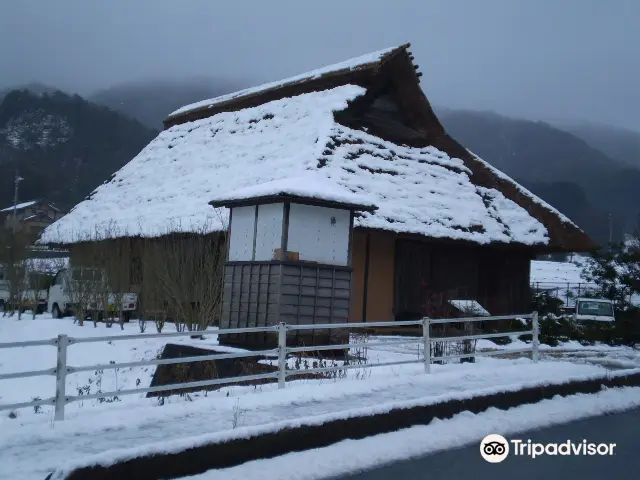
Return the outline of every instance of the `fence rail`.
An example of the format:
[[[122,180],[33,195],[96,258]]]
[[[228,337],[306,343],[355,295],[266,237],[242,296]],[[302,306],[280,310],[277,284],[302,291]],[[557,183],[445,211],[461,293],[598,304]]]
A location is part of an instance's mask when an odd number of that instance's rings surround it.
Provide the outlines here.
[[[540,294],[544,293],[557,298],[563,302],[567,306],[571,306],[575,303],[575,299],[587,295],[591,295],[598,292],[599,287],[596,283],[582,282],[531,282],[531,291],[535,294]]]
[[[40,346],[55,346],[57,350],[56,366],[48,369],[0,374],[0,380],[4,380],[51,375],[56,377],[55,397],[11,404],[0,404],[0,411],[47,405],[54,405],[54,420],[64,420],[65,405],[73,402],[135,394],[179,390],[268,379],[278,379],[278,388],[285,388],[287,378],[310,373],[322,373],[361,368],[367,368],[419,363],[424,364],[425,373],[430,373],[433,359],[440,361],[485,356],[520,353],[530,353],[534,362],[538,362],[539,338],[538,313],[529,314],[501,316],[440,319],[425,319],[410,321],[296,325],[281,323],[274,326],[216,330],[216,334],[261,333],[272,333],[277,335],[279,347],[269,350],[222,353],[209,355],[80,366],[67,366],[67,348],[76,344],[193,336],[203,332],[181,332],[162,334],[143,334],[78,338],[61,335],[54,339],[9,343],[0,343],[0,349],[21,348]],[[198,362],[216,360],[255,357],[276,357],[278,370],[271,373],[224,378],[97,393],[88,395],[68,396],[66,392],[66,377],[70,374],[87,371]],[[296,353],[331,350],[341,350],[405,344],[422,342],[423,350],[422,358],[410,360],[325,367],[297,370],[287,368],[287,355]],[[347,329],[351,331],[361,329],[399,326],[422,326],[422,336],[387,342],[358,342],[335,345],[290,347],[286,344],[288,331]],[[431,352],[432,344],[441,342],[467,341],[529,334],[533,336],[530,347],[516,350],[473,352],[450,355],[433,356]],[[531,320],[532,330],[453,336],[431,336],[431,325],[481,322],[514,319]]]

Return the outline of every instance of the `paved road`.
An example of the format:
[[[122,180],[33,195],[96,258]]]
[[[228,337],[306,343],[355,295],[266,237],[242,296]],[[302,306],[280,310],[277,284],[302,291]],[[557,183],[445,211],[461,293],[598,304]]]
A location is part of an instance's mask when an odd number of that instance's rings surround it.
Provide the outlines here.
[[[525,480],[552,479],[561,478],[565,480],[620,480],[640,478],[640,409],[623,413],[591,418],[540,430],[521,433],[507,438],[520,439],[543,443],[559,443],[568,440],[581,443],[583,439],[596,443],[616,443],[613,456],[543,456],[534,458],[510,455],[500,464],[489,464],[480,457],[478,444],[415,459],[396,463],[382,468],[340,478],[344,480],[402,480],[406,479],[451,480],[455,479],[474,480],[494,480],[498,478]]]

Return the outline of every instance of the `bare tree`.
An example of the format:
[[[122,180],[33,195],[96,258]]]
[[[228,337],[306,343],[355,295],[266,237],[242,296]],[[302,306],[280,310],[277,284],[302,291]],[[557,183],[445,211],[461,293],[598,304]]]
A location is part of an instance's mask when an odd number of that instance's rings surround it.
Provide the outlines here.
[[[161,282],[160,275],[164,270],[164,267],[159,268],[155,265],[164,261],[164,257],[162,247],[163,243],[156,239],[145,239],[142,244],[141,273],[142,277],[138,308],[141,321],[154,320],[157,333],[162,333],[167,317],[167,304],[165,294],[165,288]]]
[[[203,330],[217,321],[219,314],[222,280],[221,270],[224,259],[224,236],[219,233],[209,233],[208,228],[200,228],[198,232],[186,234],[171,234],[157,239],[156,254],[152,264],[159,289],[164,298],[168,315],[173,320],[178,331],[189,330]]]
[[[27,255],[27,248],[29,244],[28,237],[22,230],[13,231],[4,228],[0,228],[0,264],[4,264],[5,274],[5,279],[8,290],[8,304],[5,309],[3,316],[8,314],[12,315],[16,308],[18,312],[18,318],[21,319],[22,307],[26,288],[25,279],[26,275],[25,268],[25,262]]]
[[[46,292],[51,284],[51,281],[56,272],[54,271],[55,263],[45,258],[30,258],[25,261],[25,275],[26,289],[23,296],[25,306],[31,310],[33,319],[35,319],[37,314],[41,312],[42,301],[46,301]]]
[[[101,279],[102,275],[101,270],[90,264],[80,264],[76,263],[69,269],[68,274],[64,280],[65,283],[64,288],[68,293],[70,302],[72,305],[79,326],[84,326],[84,321],[90,311],[95,311],[101,286]]]
[[[111,290],[106,266],[108,266],[112,258],[112,253],[109,241],[102,241],[100,246],[103,248],[96,248],[96,263],[100,269],[100,275],[97,281],[96,287],[96,303],[99,308],[92,315],[94,327],[97,327],[98,320],[103,320],[108,328],[112,327],[114,320],[115,310],[112,304]]]
[[[113,313],[118,319],[121,330],[124,330],[124,296],[129,290],[130,284],[131,240],[127,237],[121,238],[106,242],[108,243],[106,250],[108,252],[109,260],[104,269],[109,289],[111,293],[110,298],[111,301],[109,307],[113,308]]]

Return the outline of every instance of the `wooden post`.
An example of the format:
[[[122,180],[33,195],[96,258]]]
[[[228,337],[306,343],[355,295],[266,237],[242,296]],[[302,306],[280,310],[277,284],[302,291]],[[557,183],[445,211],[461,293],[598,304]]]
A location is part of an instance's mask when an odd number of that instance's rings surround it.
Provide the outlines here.
[[[425,373],[428,374],[430,373],[431,356],[430,347],[430,320],[427,318],[423,318],[423,333],[424,363]]]

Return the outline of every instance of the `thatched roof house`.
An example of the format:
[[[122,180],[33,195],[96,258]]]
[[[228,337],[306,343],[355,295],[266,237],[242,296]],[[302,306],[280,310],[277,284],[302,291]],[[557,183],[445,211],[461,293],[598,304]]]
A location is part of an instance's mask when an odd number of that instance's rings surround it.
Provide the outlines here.
[[[351,318],[386,319],[414,314],[425,304],[425,293],[464,288],[463,297],[477,299],[493,313],[525,306],[530,258],[543,251],[583,251],[593,249],[592,241],[569,219],[456,142],[444,130],[419,85],[419,73],[406,44],[367,55],[298,76],[190,105],[173,112],[165,121],[165,130],[133,159],[69,213],[42,233],[44,243],[67,244],[98,238],[102,232],[111,237],[155,237],[171,232],[218,231],[224,228],[226,212],[217,212],[207,203],[216,196],[251,185],[292,177],[310,170],[353,192],[367,194],[379,208],[362,214],[355,222],[354,255],[354,281],[359,285]]]

